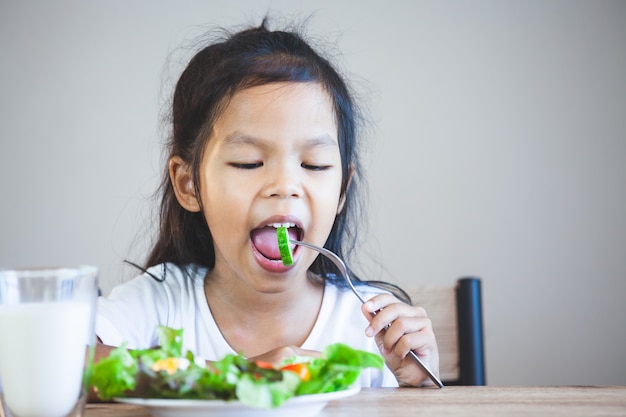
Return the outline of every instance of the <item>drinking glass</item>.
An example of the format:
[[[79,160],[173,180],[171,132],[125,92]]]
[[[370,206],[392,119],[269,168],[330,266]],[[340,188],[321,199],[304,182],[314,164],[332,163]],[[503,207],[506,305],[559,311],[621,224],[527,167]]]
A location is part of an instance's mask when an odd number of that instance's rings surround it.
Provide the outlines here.
[[[94,327],[98,270],[93,265],[68,268],[27,269],[0,270],[0,417],[73,417],[82,415],[87,397],[87,375],[93,356],[95,341]]]

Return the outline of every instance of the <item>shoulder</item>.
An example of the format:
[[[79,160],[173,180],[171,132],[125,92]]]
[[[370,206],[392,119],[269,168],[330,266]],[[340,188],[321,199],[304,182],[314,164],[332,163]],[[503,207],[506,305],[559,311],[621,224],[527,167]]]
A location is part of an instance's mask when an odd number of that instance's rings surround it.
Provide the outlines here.
[[[138,277],[149,277],[154,279],[155,281],[170,284],[174,284],[178,282],[189,280],[204,279],[208,268],[193,264],[180,265],[172,263],[163,263],[150,267],[141,275]]]
[[[333,316],[340,317],[347,319],[351,318],[358,321],[364,318],[360,312],[361,298],[365,301],[379,294],[388,292],[383,289],[369,285],[365,283],[355,283],[355,288],[358,293],[360,298],[346,285],[337,285],[336,283],[327,281],[325,285],[324,296],[324,307],[331,309]]]
[[[111,298],[120,293],[139,291],[143,292],[146,291],[158,293],[172,291],[178,292],[182,290],[191,290],[198,282],[202,283],[207,269],[193,264],[180,266],[172,263],[165,263],[153,266],[147,269],[141,274],[124,283],[117,286],[111,291]]]
[[[121,311],[125,311],[131,318],[133,313],[149,314],[152,310],[157,315],[162,315],[167,311],[174,309],[179,305],[193,302],[198,292],[202,290],[206,269],[193,265],[180,266],[168,263],[169,264],[160,264],[149,268],[139,275],[126,282],[114,287],[110,294],[99,298],[98,310],[104,314],[117,314]]]
[[[103,342],[116,346],[123,341],[129,342],[129,347],[138,348],[150,347],[156,341],[155,330],[157,323],[172,326],[181,324],[189,317],[195,316],[194,310],[197,303],[197,294],[201,293],[206,269],[194,265],[180,266],[172,264],[161,264],[147,269],[144,273],[114,288],[109,295],[98,299],[98,307],[96,332]]]
[[[336,294],[341,297],[353,298],[359,302],[361,302],[349,286],[343,282],[332,280],[326,280],[325,291]],[[370,284],[364,281],[354,281],[353,286],[360,296],[365,300],[382,293],[390,293],[389,290],[376,286]]]

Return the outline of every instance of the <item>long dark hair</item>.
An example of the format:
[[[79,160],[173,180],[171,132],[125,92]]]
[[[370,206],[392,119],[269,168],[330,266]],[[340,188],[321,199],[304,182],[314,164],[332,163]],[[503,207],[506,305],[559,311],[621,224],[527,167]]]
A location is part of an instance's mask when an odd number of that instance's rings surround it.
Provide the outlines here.
[[[319,54],[295,31],[269,31],[265,18],[260,26],[230,34],[198,51],[185,68],[176,85],[171,108],[172,130],[168,143],[168,159],[176,155],[191,167],[199,203],[199,167],[208,138],[216,119],[236,92],[250,87],[279,82],[319,83],[331,97],[338,128],[338,136],[342,167],[341,193],[345,195],[345,205],[336,218],[324,247],[344,258],[353,252],[358,236],[360,212],[364,204],[359,198],[361,182],[357,128],[360,117],[351,92],[342,77],[330,62]],[[212,268],[216,262],[212,236],[202,212],[188,212],[177,201],[167,168],[159,189],[161,198],[159,230],[156,242],[145,264],[146,268],[168,262],[180,265],[192,264]],[[341,285],[342,281],[333,272],[335,267],[325,258],[319,255],[309,269],[313,276],[322,277]]]

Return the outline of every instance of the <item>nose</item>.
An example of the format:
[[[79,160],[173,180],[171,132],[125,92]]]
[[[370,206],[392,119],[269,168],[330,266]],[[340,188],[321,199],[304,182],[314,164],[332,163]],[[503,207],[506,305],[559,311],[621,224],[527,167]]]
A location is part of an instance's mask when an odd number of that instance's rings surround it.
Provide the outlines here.
[[[266,197],[279,198],[297,198],[303,195],[301,167],[299,165],[283,163],[268,168],[267,172],[266,185],[265,184],[264,194]]]

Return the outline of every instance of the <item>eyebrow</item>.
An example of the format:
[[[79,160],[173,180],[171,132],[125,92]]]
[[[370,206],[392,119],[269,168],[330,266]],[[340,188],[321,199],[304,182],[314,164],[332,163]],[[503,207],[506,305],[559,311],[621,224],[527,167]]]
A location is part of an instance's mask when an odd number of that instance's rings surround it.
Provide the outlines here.
[[[266,147],[263,139],[252,136],[236,131],[226,136],[223,141],[224,147],[236,147],[244,145],[256,146],[262,148]],[[314,147],[335,147],[339,145],[336,140],[328,134],[324,133],[318,136],[314,136],[306,140],[306,146],[311,148]]]
[[[256,145],[262,142],[258,139],[248,135],[246,135],[240,132],[235,132],[226,136],[223,141],[224,146],[229,147],[236,147],[242,145]]]

